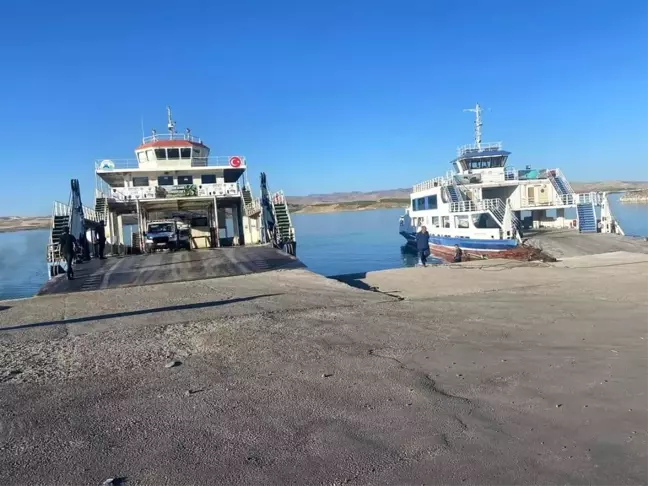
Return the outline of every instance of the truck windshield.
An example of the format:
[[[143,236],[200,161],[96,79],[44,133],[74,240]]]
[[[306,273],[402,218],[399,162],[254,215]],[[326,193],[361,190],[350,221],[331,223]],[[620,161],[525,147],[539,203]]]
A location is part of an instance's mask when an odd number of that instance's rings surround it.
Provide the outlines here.
[[[148,226],[148,232],[151,233],[173,232],[172,226],[170,223],[160,223],[156,224],[152,224]]]

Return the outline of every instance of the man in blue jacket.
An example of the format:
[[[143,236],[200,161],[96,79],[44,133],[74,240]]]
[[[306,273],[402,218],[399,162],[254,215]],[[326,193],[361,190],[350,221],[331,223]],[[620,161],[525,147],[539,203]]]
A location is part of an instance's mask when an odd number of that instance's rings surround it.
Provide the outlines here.
[[[422,226],[420,231],[416,235],[416,241],[417,249],[419,256],[419,264],[425,267],[427,262],[427,258],[429,254],[429,234],[427,230],[426,226]]]

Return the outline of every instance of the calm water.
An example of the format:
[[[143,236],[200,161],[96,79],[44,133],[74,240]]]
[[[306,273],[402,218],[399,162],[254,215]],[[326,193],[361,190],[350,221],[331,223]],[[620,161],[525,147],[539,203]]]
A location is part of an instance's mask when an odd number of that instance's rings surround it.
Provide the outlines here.
[[[398,231],[398,217],[403,213],[402,209],[318,214],[293,214],[298,240],[298,256],[312,271],[328,276],[349,273],[355,273],[414,265],[416,261],[415,256],[400,249],[404,242]],[[47,279],[47,271],[45,261],[45,250],[49,235],[48,229],[15,233],[0,233],[0,300],[5,299],[28,297],[34,294]],[[611,195],[610,200],[613,212],[627,235],[648,236],[648,204],[619,204],[619,195]]]

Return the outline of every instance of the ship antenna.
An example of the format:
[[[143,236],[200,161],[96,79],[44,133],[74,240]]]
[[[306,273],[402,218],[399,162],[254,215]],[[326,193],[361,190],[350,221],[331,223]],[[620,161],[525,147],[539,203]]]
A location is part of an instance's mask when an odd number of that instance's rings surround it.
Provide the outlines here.
[[[476,108],[466,109],[462,110],[465,112],[475,112],[475,129],[474,127],[475,135],[475,144],[477,149],[481,151],[481,144],[482,140],[481,131],[482,126],[481,115],[482,110],[478,102],[475,107]]]
[[[175,132],[175,123],[172,119],[171,109],[170,106],[166,107],[167,111],[168,125],[167,124],[170,134],[172,140]]]

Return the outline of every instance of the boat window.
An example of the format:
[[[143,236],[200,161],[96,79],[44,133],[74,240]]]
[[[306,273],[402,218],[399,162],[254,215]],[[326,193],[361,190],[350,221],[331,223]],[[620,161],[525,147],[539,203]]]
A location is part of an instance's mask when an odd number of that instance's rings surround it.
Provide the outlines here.
[[[181,148],[180,151],[180,157],[184,159],[192,158],[191,157],[191,148]]]
[[[201,176],[201,180],[202,184],[215,184],[216,182],[216,175],[214,174],[204,174]]]
[[[158,185],[161,186],[167,186],[174,185],[173,178],[172,176],[158,176]]]
[[[469,220],[467,215],[458,215],[456,216],[455,217],[455,227],[464,229],[469,228]]]
[[[418,211],[426,209],[425,204],[426,198],[420,198],[413,200],[413,207],[414,211]]]
[[[167,158],[166,155],[166,149],[162,149],[155,149],[155,153],[156,159],[160,160],[164,160]]]
[[[140,163],[148,161],[147,160],[146,153],[144,152],[140,152],[136,155],[138,155],[138,160]]]
[[[427,197],[427,206],[426,204],[427,209],[437,209],[437,197],[436,195],[432,195]]]
[[[431,226],[437,228],[439,227],[439,217],[437,216],[433,216],[431,219]]]
[[[442,227],[445,228],[449,228],[450,226],[449,216],[442,216]]]
[[[133,187],[142,187],[149,186],[149,181],[148,177],[133,177],[132,180]]]
[[[189,175],[184,175],[186,176],[178,176],[178,185],[189,185],[193,184],[193,176]]]
[[[168,150],[167,148],[168,159],[179,159],[180,157],[180,150],[177,148],[169,148]]]
[[[146,151],[146,157],[147,161],[154,161],[156,158],[153,150],[151,149],[150,149]]]
[[[418,199],[414,199],[413,201],[412,199],[412,205],[413,211],[418,211]]]

